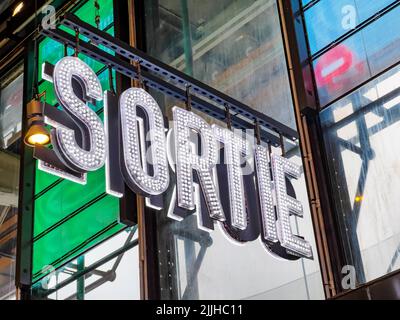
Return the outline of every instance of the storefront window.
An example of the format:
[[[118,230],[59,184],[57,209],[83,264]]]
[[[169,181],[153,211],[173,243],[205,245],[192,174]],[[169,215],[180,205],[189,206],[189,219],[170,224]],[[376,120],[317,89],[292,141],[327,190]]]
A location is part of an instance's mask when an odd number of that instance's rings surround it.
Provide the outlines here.
[[[246,0],[226,0],[200,4],[185,0],[188,6],[186,12],[180,1],[160,0],[156,6],[153,1],[146,4],[147,49],[148,53],[178,69],[239,100],[244,101],[253,108],[295,129],[294,113],[289,111],[292,105],[279,22],[275,1],[269,0],[250,1]],[[185,19],[189,19],[188,28],[184,23]]]
[[[311,2],[313,0],[301,0],[303,6],[305,6]]]
[[[137,228],[133,227],[123,231],[60,268],[56,269],[49,267],[49,273],[34,285],[33,289],[36,297],[57,300],[140,300],[139,283],[140,283],[139,276]]]
[[[313,54],[322,49],[339,38],[339,37],[355,28],[361,23],[392,3],[397,2],[393,0],[380,0],[376,1],[354,0],[321,0],[304,12],[311,53]]]
[[[376,1],[348,0],[335,1],[331,0],[323,0],[313,3],[303,11],[308,42],[317,85],[320,104],[324,106],[343,95],[362,83],[393,65],[399,60],[398,49],[400,36],[397,16],[400,12],[399,1],[389,0]]]
[[[362,34],[358,33],[339,44],[317,59],[313,62],[314,68],[314,72],[318,90],[319,98],[322,105],[326,104],[330,101],[346,93],[353,87],[358,85],[370,77],[370,70],[365,51]]]
[[[11,299],[15,298],[15,268],[16,246],[17,220],[19,173],[19,168],[20,162],[19,151],[21,132],[23,88],[23,68],[21,65],[11,70],[9,73],[0,78],[0,299]]]
[[[398,194],[400,187],[398,177],[400,173],[399,164],[400,153],[397,144],[400,137],[400,90],[400,67],[396,67],[332,105],[321,113],[321,119],[328,159],[329,171],[332,183],[334,202],[338,213],[337,217],[341,231],[341,239],[346,250],[348,263],[356,268],[358,284],[370,281],[400,268],[400,217],[398,213],[400,202]]]
[[[14,71],[8,78],[2,80],[1,86],[0,105],[1,106],[0,113],[0,130],[1,148],[6,149],[9,147],[19,139],[21,135],[22,107],[22,99],[23,81],[22,66]]]
[[[251,1],[247,0],[203,2],[162,0],[145,2],[146,18],[147,50],[149,54],[268,115],[295,129],[295,122],[276,2],[271,0]],[[173,196],[172,191],[164,199],[164,210],[156,212],[158,233],[158,254],[161,289],[161,298],[166,299],[322,299],[324,296],[303,174],[301,179],[292,181],[297,197],[304,205],[304,218],[292,220],[294,231],[309,240],[315,253],[313,260],[301,259],[292,262],[278,259],[267,252],[259,239],[239,245],[232,243],[222,230],[221,225],[214,224],[214,230],[207,232],[197,227],[197,212],[187,216],[183,221],[177,222],[166,217]],[[302,164],[298,146],[287,142],[287,156],[291,161]],[[170,106],[181,104],[154,93],[165,112],[170,117]],[[212,122],[216,120],[200,115]],[[280,148],[272,151],[280,153]]]

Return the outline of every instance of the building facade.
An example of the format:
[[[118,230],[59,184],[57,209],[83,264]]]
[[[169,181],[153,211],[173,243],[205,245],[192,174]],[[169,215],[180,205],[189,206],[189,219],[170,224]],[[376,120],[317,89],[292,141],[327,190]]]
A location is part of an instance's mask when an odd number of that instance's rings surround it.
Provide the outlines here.
[[[398,111],[398,53],[400,1],[324,0],[231,0],[213,1],[175,0],[140,0],[10,1],[0,4],[0,144],[0,297],[4,299],[292,299],[398,299],[400,219],[396,209],[398,173],[395,140]],[[209,125],[243,131],[274,158],[280,156],[299,169],[299,176],[283,176],[284,192],[303,206],[287,211],[287,229],[301,243],[306,243],[312,252],[308,257],[289,250],[278,227],[279,239],[268,242],[262,223],[261,195],[268,193],[255,182],[262,171],[254,168],[254,158],[249,156],[242,164],[247,222],[243,228],[235,228],[232,220],[213,221],[205,211],[209,206],[199,177],[194,186],[196,209],[183,211],[175,201],[179,188],[179,174],[173,165],[169,166],[170,185],[157,197],[144,196],[139,190],[132,191],[125,179],[120,198],[110,191],[110,180],[114,182],[112,159],[120,161],[118,143],[112,144],[112,132],[106,135],[109,150],[105,166],[70,178],[42,168],[51,155],[59,155],[54,136],[46,148],[33,147],[24,141],[35,123],[29,102],[38,100],[44,107],[42,123],[48,131],[56,126],[46,118],[65,119],[61,114],[67,110],[55,80],[57,65],[67,57],[77,59],[89,67],[102,90],[118,97],[131,87],[144,88],[159,106],[167,129],[172,127],[176,108],[181,108],[202,118]],[[110,131],[114,126],[110,98],[93,102],[73,82],[72,91],[86,101],[94,117]],[[218,195],[227,218],[235,185],[223,182],[228,176],[217,172]],[[282,226],[285,218],[279,206],[278,178],[271,161],[266,173],[273,177],[274,225]],[[75,129],[77,145],[85,145],[85,133]],[[204,141],[192,146],[204,154]],[[168,144],[174,139],[169,130],[165,138]],[[252,173],[244,173],[248,164]],[[83,176],[86,183],[76,183]]]

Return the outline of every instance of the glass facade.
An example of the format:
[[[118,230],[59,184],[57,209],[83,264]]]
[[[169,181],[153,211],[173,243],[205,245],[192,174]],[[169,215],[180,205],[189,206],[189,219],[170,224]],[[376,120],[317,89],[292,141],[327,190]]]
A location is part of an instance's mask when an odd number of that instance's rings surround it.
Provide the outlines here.
[[[400,12],[399,1],[386,0],[374,1],[322,0],[303,11],[312,60],[320,104],[324,106],[343,95],[359,85],[366,82],[370,78],[379,74],[399,60],[399,53],[400,37],[398,16]]]
[[[137,231],[136,227],[131,227],[121,232],[90,250],[84,254],[57,269],[49,267],[48,274],[33,286],[36,298],[45,298],[57,300],[136,300],[140,299],[139,285],[139,272],[137,238]]]
[[[398,212],[398,198],[399,182],[397,137],[400,133],[399,119],[400,97],[400,67],[395,67],[329,107],[321,113],[321,119],[328,156],[332,160],[329,164],[332,183],[336,191],[334,198],[341,226],[341,237],[344,246],[348,248],[348,262],[356,267],[357,274],[359,283],[370,281],[400,268],[400,218]]]
[[[203,201],[195,186],[196,211],[183,215],[175,205],[176,181],[172,181],[170,187],[163,196],[162,210],[144,209],[151,223],[151,246],[144,249],[156,265],[156,270],[144,270],[140,279],[139,267],[149,267],[139,254],[137,226],[130,227],[120,222],[121,200],[106,193],[105,168],[88,174],[87,184],[83,186],[43,172],[36,167],[34,171],[32,265],[32,293],[34,298],[75,300],[106,299],[140,299],[140,282],[146,286],[145,272],[158,278],[147,289],[156,291],[162,299],[324,299],[326,294],[344,289],[328,287],[333,283],[323,283],[319,258],[324,272],[333,270],[334,276],[324,274],[324,279],[339,280],[335,258],[319,257],[314,233],[317,229],[319,248],[326,255],[323,237],[330,238],[330,234],[320,235],[331,227],[339,232],[335,244],[346,265],[355,266],[357,286],[400,269],[400,220],[397,209],[400,170],[396,145],[400,115],[400,21],[400,0],[291,0],[302,8],[295,14],[304,24],[308,46],[300,56],[310,58],[301,62],[313,71],[318,115],[305,116],[309,122],[316,120],[321,134],[312,141],[321,141],[322,155],[335,220],[323,226],[321,221],[312,221],[305,175],[312,181],[313,173],[302,171],[299,179],[287,179],[286,184],[303,205],[303,216],[290,215],[291,230],[311,243],[313,259],[284,260],[271,253],[262,241],[260,221],[256,222],[257,238],[238,244],[228,223],[211,223],[211,231],[198,227]],[[147,54],[234,98],[297,131],[281,25],[280,13],[286,11],[274,0],[229,0],[213,1],[175,0],[150,0],[143,2],[144,17],[135,22],[140,40]],[[24,80],[24,70],[21,62],[0,75],[0,299],[15,299],[16,247],[22,117]],[[71,11],[84,21],[111,35],[115,35],[114,15],[116,0],[83,0],[71,5]],[[38,46],[38,91],[47,93],[41,99],[61,110],[55,95],[53,84],[42,78],[40,66],[45,62],[53,64],[75,51],[48,37],[41,37]],[[96,72],[104,91],[116,86],[116,74],[113,70],[111,82],[108,66],[80,52],[78,56]],[[186,107],[184,103],[150,88],[150,93],[160,105],[167,120],[172,120],[172,106]],[[302,167],[303,160],[298,142],[284,140],[285,157]],[[210,124],[227,125],[199,111],[193,110]],[[103,102],[88,105],[103,119]],[[255,193],[246,199],[246,206],[253,207],[248,199],[256,201]],[[101,44],[90,42],[100,49],[113,54]],[[174,214],[184,216],[179,222],[169,217]],[[272,147],[272,153],[280,155],[283,149]],[[73,35],[72,28],[57,26]],[[311,97],[311,80],[306,87]],[[121,8],[128,8],[128,2],[124,2]],[[81,41],[89,40],[81,35]]]
[[[146,41],[148,53],[166,63],[239,100],[244,102],[253,108],[295,129],[294,113],[289,111],[292,105],[279,21],[275,1],[222,0],[212,4],[199,4],[192,1],[183,1],[184,5],[179,1],[162,0],[146,3]]]
[[[0,299],[15,299],[15,283],[17,224],[18,199],[19,187],[20,151],[22,110],[23,88],[23,68],[21,63],[0,78]]]
[[[209,2],[160,0],[145,2],[146,33],[147,53],[233,97],[293,128],[295,124],[285,58],[276,2],[271,0],[229,0]],[[210,233],[196,227],[198,211],[179,222],[166,218],[167,209],[157,213],[159,271],[161,286],[161,298],[166,299],[324,299],[324,294],[312,226],[303,174],[301,179],[292,181],[298,198],[304,205],[304,219],[293,218],[293,229],[310,241],[315,254],[313,260],[302,259],[294,261],[287,261],[273,257],[258,240],[240,245],[234,244],[224,232],[224,227],[216,224]],[[183,104],[152,92],[171,120],[170,107]],[[287,142],[287,158],[301,165],[301,159],[298,146]],[[164,206],[168,209],[173,194],[164,198]],[[217,121],[202,114],[211,123]],[[280,155],[280,148],[272,150]]]
[[[397,1],[391,0],[365,1],[366,0],[337,0],[333,1],[329,0],[321,0],[304,12],[311,53],[314,54],[324,48],[328,45],[334,42],[346,33],[357,27],[371,17],[388,6]]]
[[[400,59],[399,53],[400,35],[399,29],[400,1],[339,1],[321,0],[309,6],[303,11],[318,95],[322,110],[320,114],[332,198],[339,229],[339,239],[347,264],[355,267],[357,286],[373,280],[399,268],[399,218],[397,212],[397,185],[398,181],[396,137],[399,131],[398,125],[399,81],[400,70],[397,65]]]

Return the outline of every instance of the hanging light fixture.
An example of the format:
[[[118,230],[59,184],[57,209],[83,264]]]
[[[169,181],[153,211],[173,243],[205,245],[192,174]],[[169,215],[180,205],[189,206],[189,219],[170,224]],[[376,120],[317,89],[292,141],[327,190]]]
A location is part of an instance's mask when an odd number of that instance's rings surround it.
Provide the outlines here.
[[[43,114],[43,105],[41,101],[37,99],[34,99],[28,103],[27,108],[28,126],[28,130],[26,134],[24,139],[24,143],[29,146],[33,147],[36,145],[45,145],[49,144],[51,140],[49,132],[45,129]]]
[[[23,7],[24,7],[24,3],[22,2],[20,2],[14,9],[12,14],[12,18],[13,17],[20,13]]]
[[[29,146],[33,147],[37,145],[48,145],[51,141],[50,135],[48,131],[45,127],[43,113],[43,104],[41,101],[41,97],[46,96],[46,91],[40,94],[38,92],[38,75],[37,64],[38,56],[37,33],[34,37],[34,76],[33,93],[34,99],[30,101],[27,105],[27,111],[28,129],[25,135],[24,139],[24,143]],[[37,14],[37,0],[35,0],[35,29],[38,25]]]

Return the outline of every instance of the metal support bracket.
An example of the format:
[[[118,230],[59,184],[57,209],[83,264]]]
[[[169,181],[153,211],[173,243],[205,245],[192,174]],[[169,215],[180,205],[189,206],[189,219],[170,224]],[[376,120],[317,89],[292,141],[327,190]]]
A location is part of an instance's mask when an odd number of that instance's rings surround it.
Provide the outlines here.
[[[89,42],[80,41],[80,52],[102,63],[111,67],[116,71],[131,78],[138,79],[137,69],[130,63],[118,57],[118,55],[131,61],[140,61],[142,68],[141,74],[146,85],[182,101],[186,101],[185,86],[190,84],[192,93],[192,107],[222,121],[226,118],[225,109],[227,105],[232,112],[232,123],[234,127],[244,130],[253,128],[254,121],[258,120],[262,128],[261,133],[261,139],[278,147],[281,143],[279,134],[291,141],[296,141],[299,137],[295,130],[279,122],[219,91],[187,75],[154,58],[108,34],[84,22],[71,13],[68,13],[61,18],[61,24],[73,30],[79,29],[80,34],[88,38]],[[75,38],[66,32],[59,29],[42,29],[42,34],[71,47],[75,46]],[[116,55],[111,54],[90,43],[102,44],[101,45],[113,51]]]

